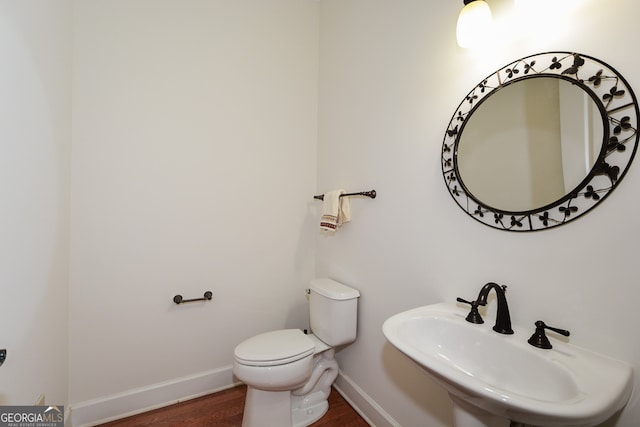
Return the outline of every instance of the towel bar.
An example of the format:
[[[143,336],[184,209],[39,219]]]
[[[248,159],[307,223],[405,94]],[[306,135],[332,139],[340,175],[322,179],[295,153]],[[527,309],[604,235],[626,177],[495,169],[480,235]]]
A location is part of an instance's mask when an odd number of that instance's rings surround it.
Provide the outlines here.
[[[376,198],[377,194],[375,190],[371,190],[371,191],[358,192],[354,193],[349,193],[341,194],[340,197],[348,196],[365,196],[374,199]],[[324,195],[318,195],[314,196],[314,199],[323,200],[324,200]]]
[[[208,301],[212,299],[212,292],[207,290],[202,298],[189,299],[185,299],[180,295],[175,295],[172,301],[176,304],[186,303],[190,302],[201,301]]]

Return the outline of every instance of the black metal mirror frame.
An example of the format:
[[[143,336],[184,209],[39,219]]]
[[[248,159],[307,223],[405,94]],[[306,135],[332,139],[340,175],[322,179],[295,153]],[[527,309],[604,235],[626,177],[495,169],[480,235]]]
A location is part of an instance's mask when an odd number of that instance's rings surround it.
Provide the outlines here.
[[[639,109],[635,95],[626,80],[613,67],[586,55],[568,52],[547,52],[522,58],[507,65],[484,79],[472,89],[459,105],[448,126],[444,139],[442,151],[442,169],[444,180],[451,195],[458,205],[473,218],[487,226],[509,231],[533,231],[547,229],[567,223],[586,213],[604,200],[620,182],[626,173],[635,155],[639,138],[638,127]],[[505,86],[527,79],[537,77],[552,77],[566,80],[586,91],[596,103],[603,120],[603,139],[600,152],[591,170],[578,186],[560,199],[541,207],[525,211],[509,211],[490,206],[470,193],[461,178],[458,168],[457,151],[464,128],[472,114],[489,97]]]

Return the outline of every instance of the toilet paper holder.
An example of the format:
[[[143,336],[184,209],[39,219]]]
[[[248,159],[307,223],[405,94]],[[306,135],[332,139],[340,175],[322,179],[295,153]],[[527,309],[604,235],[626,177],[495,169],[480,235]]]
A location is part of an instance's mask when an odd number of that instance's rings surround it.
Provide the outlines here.
[[[208,301],[212,299],[212,295],[213,295],[211,291],[206,291],[203,297],[199,298],[189,299],[185,299],[180,295],[179,294],[174,296],[173,301],[176,305],[177,304],[200,301]]]

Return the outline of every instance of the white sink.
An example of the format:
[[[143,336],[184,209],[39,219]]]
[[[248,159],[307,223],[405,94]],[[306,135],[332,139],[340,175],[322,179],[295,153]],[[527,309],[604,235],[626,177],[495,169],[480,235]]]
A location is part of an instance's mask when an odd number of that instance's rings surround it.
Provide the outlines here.
[[[536,328],[523,328],[515,326],[513,335],[504,335],[492,331],[493,321],[487,318],[485,324],[473,324],[464,320],[470,308],[453,304],[443,303],[416,308],[395,315],[386,320],[383,326],[384,335],[395,347],[414,361],[431,375],[449,392],[453,402],[457,427],[509,425],[509,420],[543,427],[594,426],[603,422],[624,407],[632,391],[633,369],[627,364],[551,338],[553,348],[548,350],[535,348],[526,342]]]

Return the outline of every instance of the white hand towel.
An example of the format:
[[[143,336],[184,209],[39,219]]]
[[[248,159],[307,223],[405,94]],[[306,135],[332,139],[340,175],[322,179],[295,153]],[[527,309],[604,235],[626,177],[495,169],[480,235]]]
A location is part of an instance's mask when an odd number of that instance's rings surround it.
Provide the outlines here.
[[[348,197],[340,197],[340,195],[345,193],[345,191],[341,189],[325,193],[323,200],[323,212],[320,223],[321,230],[334,231],[343,224],[350,221],[350,206]]]

